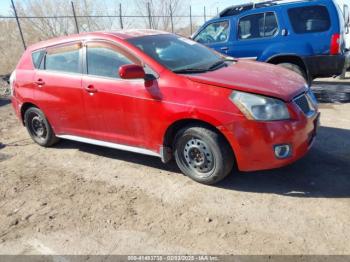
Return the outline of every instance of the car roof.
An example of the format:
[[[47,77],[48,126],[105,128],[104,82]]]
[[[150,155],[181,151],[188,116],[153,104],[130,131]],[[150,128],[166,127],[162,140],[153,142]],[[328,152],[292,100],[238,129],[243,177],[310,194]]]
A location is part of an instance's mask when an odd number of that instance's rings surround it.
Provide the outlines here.
[[[234,16],[239,15],[246,12],[254,10],[259,10],[264,8],[268,8],[276,6],[295,5],[301,5],[307,3],[313,3],[320,2],[324,3],[325,1],[319,0],[271,0],[273,1],[259,2],[254,2],[231,6],[225,9],[221,12],[219,13],[218,17],[223,17]],[[333,2],[331,1],[327,1],[328,2]]]
[[[105,38],[106,36],[113,37],[123,40],[139,37],[155,35],[170,34],[170,33],[162,31],[157,30],[145,29],[134,29],[130,30],[110,31],[103,31],[83,33],[64,36],[54,38],[31,45],[28,49],[32,51],[45,48],[51,46],[58,45],[70,42],[85,40],[91,38]]]

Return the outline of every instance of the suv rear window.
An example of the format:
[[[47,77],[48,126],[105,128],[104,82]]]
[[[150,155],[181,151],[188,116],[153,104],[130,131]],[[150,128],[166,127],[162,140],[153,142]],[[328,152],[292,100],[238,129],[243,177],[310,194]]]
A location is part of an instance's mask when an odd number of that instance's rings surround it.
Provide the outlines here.
[[[295,33],[300,34],[318,32],[323,32],[329,30],[331,24],[330,20],[330,16],[328,11],[326,7],[322,6],[308,6],[306,7],[302,7],[289,9],[288,12],[289,18],[291,22],[293,29]]]

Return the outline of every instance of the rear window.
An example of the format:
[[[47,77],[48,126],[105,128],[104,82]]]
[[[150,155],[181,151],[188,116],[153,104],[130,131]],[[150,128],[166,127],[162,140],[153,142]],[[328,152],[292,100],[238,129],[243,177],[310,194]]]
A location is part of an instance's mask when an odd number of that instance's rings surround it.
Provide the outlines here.
[[[247,39],[253,39],[258,38],[271,37],[275,36],[278,32],[278,24],[276,16],[273,12],[266,12],[268,13],[263,13],[251,15],[246,16],[240,19],[238,27],[238,35],[240,40]]]
[[[33,64],[35,68],[36,69],[40,68],[40,65],[43,57],[45,53],[45,51],[43,50],[38,50],[40,51],[36,51],[32,53],[32,58]]]
[[[329,12],[326,7],[322,6],[308,6],[306,7],[302,7],[289,9],[288,12],[289,18],[291,22],[294,32],[298,34],[321,32],[328,31],[331,25]]]
[[[73,73],[80,73],[80,56],[79,51],[80,53],[81,43],[77,44],[69,45],[61,47],[50,48],[47,52],[45,59],[45,70],[64,72]]]

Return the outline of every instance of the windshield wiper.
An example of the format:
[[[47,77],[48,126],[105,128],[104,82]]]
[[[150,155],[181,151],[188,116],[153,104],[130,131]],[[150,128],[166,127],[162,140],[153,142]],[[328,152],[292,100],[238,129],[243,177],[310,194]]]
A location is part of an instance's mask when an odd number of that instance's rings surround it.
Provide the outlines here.
[[[186,74],[202,73],[209,71],[207,69],[193,68],[189,68],[185,69],[181,69],[172,71],[175,73],[184,74]]]
[[[227,66],[227,63],[226,65],[225,60],[220,60],[216,62],[210,66],[207,70],[210,71],[218,69],[222,67],[223,66]]]
[[[207,72],[208,71],[213,71],[220,68],[224,66],[227,66],[226,62],[232,62],[232,60],[224,59],[220,60],[214,63],[208,67],[206,68],[188,68],[176,70],[172,71],[175,73],[186,74],[203,73]]]

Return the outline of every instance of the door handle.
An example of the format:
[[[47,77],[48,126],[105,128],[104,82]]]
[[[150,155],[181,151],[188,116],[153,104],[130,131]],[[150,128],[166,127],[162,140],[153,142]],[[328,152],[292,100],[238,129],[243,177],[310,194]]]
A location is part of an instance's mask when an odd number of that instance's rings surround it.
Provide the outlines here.
[[[221,47],[220,49],[223,51],[228,51],[229,48],[227,47]]]
[[[92,85],[87,85],[89,86],[85,87],[85,90],[89,93],[95,93],[99,91]]]
[[[289,33],[287,29],[282,29],[281,34],[283,36],[288,36]]]
[[[39,86],[41,86],[45,85],[45,83],[42,79],[38,79],[38,80],[34,82]]]

